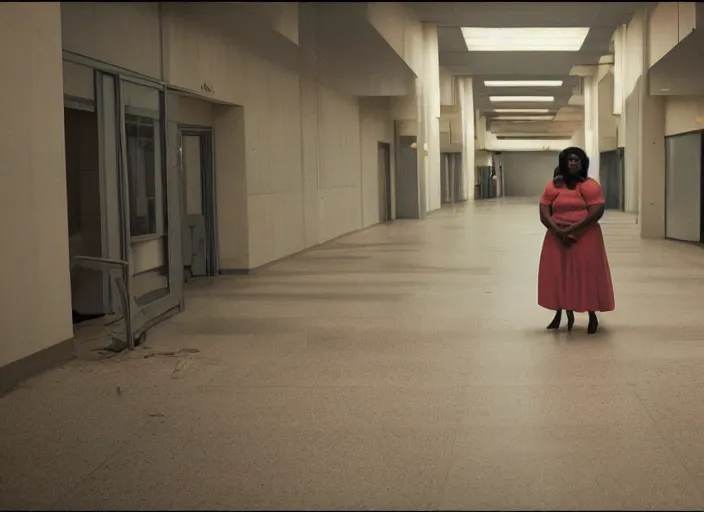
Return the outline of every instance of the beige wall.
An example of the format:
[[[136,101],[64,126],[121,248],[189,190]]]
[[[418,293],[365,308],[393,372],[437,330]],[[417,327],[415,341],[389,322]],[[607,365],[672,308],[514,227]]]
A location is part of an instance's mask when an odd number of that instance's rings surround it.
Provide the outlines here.
[[[225,188],[217,193],[222,267],[253,268],[362,227],[378,214],[374,204],[379,193],[363,186],[362,161],[376,161],[376,147],[362,146],[359,100],[321,83],[312,72],[303,75],[293,66],[284,66],[262,57],[262,52],[235,41],[227,31],[220,29],[217,20],[209,20],[188,4],[162,4],[163,46],[158,38],[159,10],[155,4],[77,4],[64,4],[65,42],[69,50],[158,78],[163,66],[165,78],[170,85],[211,99],[242,107],[239,111],[220,110],[215,116],[221,130],[230,130],[229,134],[216,134],[216,151],[228,152],[229,157],[216,156],[218,186]],[[364,123],[390,126],[387,109],[377,109],[365,113]],[[245,132],[240,136],[234,131],[238,125]],[[165,49],[161,64],[160,45]],[[85,27],[105,27],[100,31]],[[205,84],[215,92],[203,90]],[[113,41],[127,41],[119,46]]]
[[[169,114],[169,122],[205,127],[213,127],[214,119],[213,104],[197,97],[176,93],[169,93],[167,97],[167,106]]]
[[[648,67],[651,67],[661,59],[694,30],[696,22],[696,2],[661,2],[656,5],[649,16],[648,50]]]
[[[134,3],[116,2],[61,2],[61,13],[63,49],[83,55],[152,77],[161,78],[161,43],[159,21],[159,3],[155,2]]]
[[[668,96],[664,98],[665,103],[664,107],[665,111],[665,134],[666,136],[679,134],[704,129],[704,96]]]
[[[453,74],[449,72],[446,68],[440,67],[439,70],[440,102],[441,107],[456,107],[456,80]]]
[[[320,198],[319,221],[319,241],[323,242],[362,227],[361,166],[361,159],[359,115],[359,101],[324,87],[320,87],[318,115],[319,131],[319,190]]]
[[[475,153],[475,163],[476,167],[487,166],[492,166],[492,153],[487,151],[477,150]]]
[[[623,76],[623,109],[621,123],[621,127],[624,131],[625,175],[625,210],[634,213],[638,211],[640,201],[641,161],[641,137],[640,126],[641,120],[642,96],[645,92],[643,72],[646,68],[644,49],[646,20],[643,11],[637,11],[627,28],[624,48],[625,60],[625,72]]]
[[[442,112],[439,122],[439,128],[440,152],[461,152],[463,143],[462,118],[461,112]]]
[[[638,80],[642,75],[644,67],[644,53],[643,48],[645,43],[644,38],[644,26],[646,22],[643,11],[637,11],[627,27],[626,33],[625,50],[626,57],[625,62],[625,71],[623,85],[623,93],[626,98],[631,95],[637,84]]]
[[[0,3],[0,59],[5,73],[0,81],[0,95],[7,101],[0,101],[0,116],[3,120],[0,137],[0,169],[3,185],[0,191],[0,209],[5,220],[0,228],[0,235],[6,246],[2,258],[0,285],[5,299],[0,310],[0,365],[5,365],[72,337],[69,267],[64,141],[60,11],[58,3]]]
[[[665,186],[666,182],[665,147],[665,98],[661,96],[654,96],[646,95],[644,98],[642,111],[640,116],[642,144],[641,163],[642,161],[639,210],[640,216],[641,234],[642,238],[665,238]]]
[[[606,73],[599,83],[598,104],[598,121],[599,125],[598,129],[599,137],[599,152],[603,152],[613,150],[618,147],[618,116],[613,115],[614,87],[614,77],[613,73]]]
[[[421,75],[423,71],[423,30],[420,22],[409,6],[402,2],[369,2],[367,8],[367,18],[372,25],[417,76]]]
[[[558,152],[539,152],[502,152],[502,163],[504,190],[505,195],[509,197],[537,197],[541,195],[546,185],[553,178],[554,170],[558,163]]]
[[[427,150],[425,154],[425,169],[426,211],[430,212],[441,208],[441,177],[440,154],[440,128],[439,123],[441,112],[441,96],[439,70],[438,29],[435,24],[423,23],[423,55],[422,94],[424,106],[424,133]]]

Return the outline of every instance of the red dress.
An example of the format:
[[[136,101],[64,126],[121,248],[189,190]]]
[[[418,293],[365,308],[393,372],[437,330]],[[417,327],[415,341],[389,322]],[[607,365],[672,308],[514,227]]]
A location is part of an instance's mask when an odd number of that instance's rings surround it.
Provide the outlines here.
[[[538,305],[551,310],[563,309],[578,312],[593,311],[597,312],[613,311],[615,307],[614,295],[609,265],[601,229],[599,223],[594,223],[574,234],[576,241],[569,247],[565,246],[554,233],[548,231],[545,236],[540,259],[538,281]],[[540,205],[551,205],[552,219],[558,224],[570,224],[578,222],[587,216],[589,206],[605,203],[601,187],[595,180],[588,178],[571,190],[563,185],[555,185],[551,180],[547,185],[540,200]]]

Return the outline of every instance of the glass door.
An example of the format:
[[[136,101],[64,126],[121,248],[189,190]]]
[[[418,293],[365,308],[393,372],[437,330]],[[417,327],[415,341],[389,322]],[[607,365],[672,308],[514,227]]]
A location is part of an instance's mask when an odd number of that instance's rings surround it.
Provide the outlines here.
[[[128,290],[132,306],[132,325],[138,335],[166,313],[180,306],[182,298],[180,239],[180,205],[178,181],[166,171],[172,167],[166,163],[166,129],[165,92],[163,87],[136,79],[121,77],[119,82],[121,171],[123,241],[129,268]]]
[[[120,160],[119,149],[119,110],[117,100],[118,82],[116,76],[98,71],[96,71],[96,98],[98,107],[100,184],[100,195],[102,227],[102,256],[112,260],[128,261],[123,242],[122,222],[121,187],[122,175],[119,165]],[[106,273],[104,286],[105,294],[106,311],[113,312],[118,311],[122,305],[119,293]]]
[[[212,129],[205,127],[189,127],[179,127],[178,140],[178,152],[180,160],[180,173],[183,191],[181,195],[184,207],[182,225],[182,262],[185,277],[217,276],[217,251],[215,221],[215,193],[214,182]]]

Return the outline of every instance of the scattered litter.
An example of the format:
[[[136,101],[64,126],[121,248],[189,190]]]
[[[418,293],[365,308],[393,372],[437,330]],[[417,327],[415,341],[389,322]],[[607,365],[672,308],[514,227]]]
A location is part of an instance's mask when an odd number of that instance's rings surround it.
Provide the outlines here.
[[[177,375],[188,365],[188,360],[184,359],[178,361],[172,373],[171,378],[178,378],[181,376]]]
[[[159,351],[150,353],[145,355],[144,358],[146,359],[154,357],[176,357],[189,354],[195,354],[201,351],[197,349],[188,348],[184,348],[176,351]]]

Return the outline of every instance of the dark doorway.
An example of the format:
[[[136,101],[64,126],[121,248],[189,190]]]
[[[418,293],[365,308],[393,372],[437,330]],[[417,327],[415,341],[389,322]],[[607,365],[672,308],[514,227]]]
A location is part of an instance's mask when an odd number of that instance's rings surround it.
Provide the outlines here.
[[[624,194],[623,149],[616,149],[600,153],[600,167],[599,171],[601,183],[605,199],[605,208],[607,209],[624,211]]]
[[[182,258],[184,269],[184,278],[211,276],[217,275],[217,248],[215,232],[215,207],[213,155],[213,138],[212,129],[208,127],[181,127],[179,131],[184,212],[182,227]]]
[[[64,109],[65,146],[69,250],[71,261],[76,256],[101,257],[103,252],[101,198],[101,187],[99,167],[99,150],[98,119],[93,102],[72,101]],[[70,274],[71,282],[72,303],[75,317],[77,312],[81,315],[103,314],[104,310],[103,292],[104,280],[101,271],[78,267],[73,267]]]
[[[379,218],[380,222],[390,221],[393,217],[392,213],[391,174],[390,143],[378,142],[378,168],[379,190]]]
[[[417,140],[415,136],[398,136],[396,168],[395,177],[396,217],[400,218],[415,219],[420,218],[420,204],[418,175],[416,142]]]

